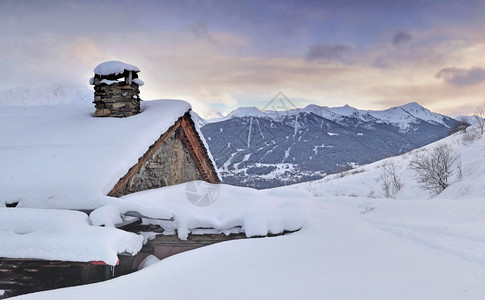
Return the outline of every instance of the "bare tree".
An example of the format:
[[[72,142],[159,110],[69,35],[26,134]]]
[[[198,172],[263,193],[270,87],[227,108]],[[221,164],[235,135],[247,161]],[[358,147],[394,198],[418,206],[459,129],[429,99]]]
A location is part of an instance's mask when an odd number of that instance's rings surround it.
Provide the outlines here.
[[[485,105],[484,105],[477,107],[474,111],[475,118],[477,125],[478,129],[480,130],[480,134],[483,135],[485,127]]]
[[[426,152],[416,154],[410,162],[410,168],[414,170],[417,174],[418,183],[425,189],[429,190],[432,194],[438,194],[440,193],[449,186],[449,178],[456,172],[461,173],[461,164],[459,156],[449,144],[441,144]]]
[[[386,198],[393,198],[398,191],[402,188],[403,184],[401,179],[399,175],[397,174],[395,164],[390,161],[386,161],[381,165],[382,171],[380,178],[382,182],[382,187],[384,194]]]

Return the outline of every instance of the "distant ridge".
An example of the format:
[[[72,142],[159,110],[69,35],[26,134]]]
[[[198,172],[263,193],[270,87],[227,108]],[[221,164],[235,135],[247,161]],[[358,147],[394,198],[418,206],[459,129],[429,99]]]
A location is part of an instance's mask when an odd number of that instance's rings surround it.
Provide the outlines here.
[[[300,113],[312,113],[316,115],[333,121],[337,121],[341,118],[351,116],[366,121],[373,119],[377,122],[406,125],[419,120],[447,126],[446,116],[432,112],[416,102],[411,102],[401,106],[392,107],[385,110],[362,110],[352,107],[347,104],[341,107],[329,107],[312,104],[300,109],[294,109],[282,111],[266,110],[262,110],[256,107],[241,107],[234,110],[222,118],[217,118],[206,120],[209,123],[215,123],[231,119],[236,117],[240,118],[249,117],[262,117],[274,119],[276,120],[286,116],[296,115]]]

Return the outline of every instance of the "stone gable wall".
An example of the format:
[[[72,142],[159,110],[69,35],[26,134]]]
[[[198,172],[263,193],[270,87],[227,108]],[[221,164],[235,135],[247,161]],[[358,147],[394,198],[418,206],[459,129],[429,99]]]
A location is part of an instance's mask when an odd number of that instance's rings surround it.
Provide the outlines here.
[[[204,180],[204,179],[185,144],[180,137],[184,133],[180,127],[168,138],[154,154],[139,170],[127,183],[124,187],[119,190],[114,196],[119,197],[130,193],[172,185],[178,184],[195,180]]]

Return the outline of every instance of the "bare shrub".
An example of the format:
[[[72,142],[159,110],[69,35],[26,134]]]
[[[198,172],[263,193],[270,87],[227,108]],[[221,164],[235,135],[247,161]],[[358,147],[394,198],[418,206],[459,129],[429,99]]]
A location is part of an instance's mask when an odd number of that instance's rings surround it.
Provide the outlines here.
[[[349,163],[340,164],[336,163],[334,167],[335,173],[343,173],[351,170],[355,168]]]
[[[366,171],[365,168],[358,168],[360,169],[355,169],[351,171],[350,170],[350,174],[354,175],[357,174],[362,173]]]
[[[463,144],[468,144],[474,141],[480,137],[481,133],[479,133],[479,131],[480,129],[475,127],[471,127],[471,129],[467,130],[468,131],[462,133],[462,140]]]
[[[395,164],[389,161],[387,161],[381,165],[381,169],[382,169],[381,173],[380,178],[382,182],[381,185],[383,191],[386,198],[394,198],[395,194],[403,187],[403,183],[399,175],[397,174]]]
[[[461,118],[455,122],[448,132],[448,135],[450,135],[454,134],[458,132],[462,132],[465,133],[467,129],[470,125],[466,117],[463,117]]]
[[[483,135],[485,128],[485,105],[484,105],[477,107],[474,111],[475,118],[477,126],[480,132],[480,135]]]
[[[459,156],[451,146],[447,144],[441,144],[426,152],[416,154],[410,162],[410,168],[414,170],[417,174],[418,183],[425,189],[429,190],[431,193],[436,195],[440,193],[449,186],[449,178],[457,171],[459,176],[461,172],[461,164]]]
[[[360,214],[365,214],[371,212],[376,208],[369,205],[371,204],[367,203],[364,203],[359,206],[360,210],[361,208]]]

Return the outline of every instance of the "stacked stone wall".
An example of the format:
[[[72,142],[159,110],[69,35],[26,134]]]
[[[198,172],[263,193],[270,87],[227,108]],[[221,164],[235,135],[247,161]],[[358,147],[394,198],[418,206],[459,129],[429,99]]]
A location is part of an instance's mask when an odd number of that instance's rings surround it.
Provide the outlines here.
[[[139,87],[136,83],[128,84],[122,82],[109,85],[102,83],[94,86],[94,101],[96,109],[95,114],[96,117],[128,117],[140,113],[140,108]]]

